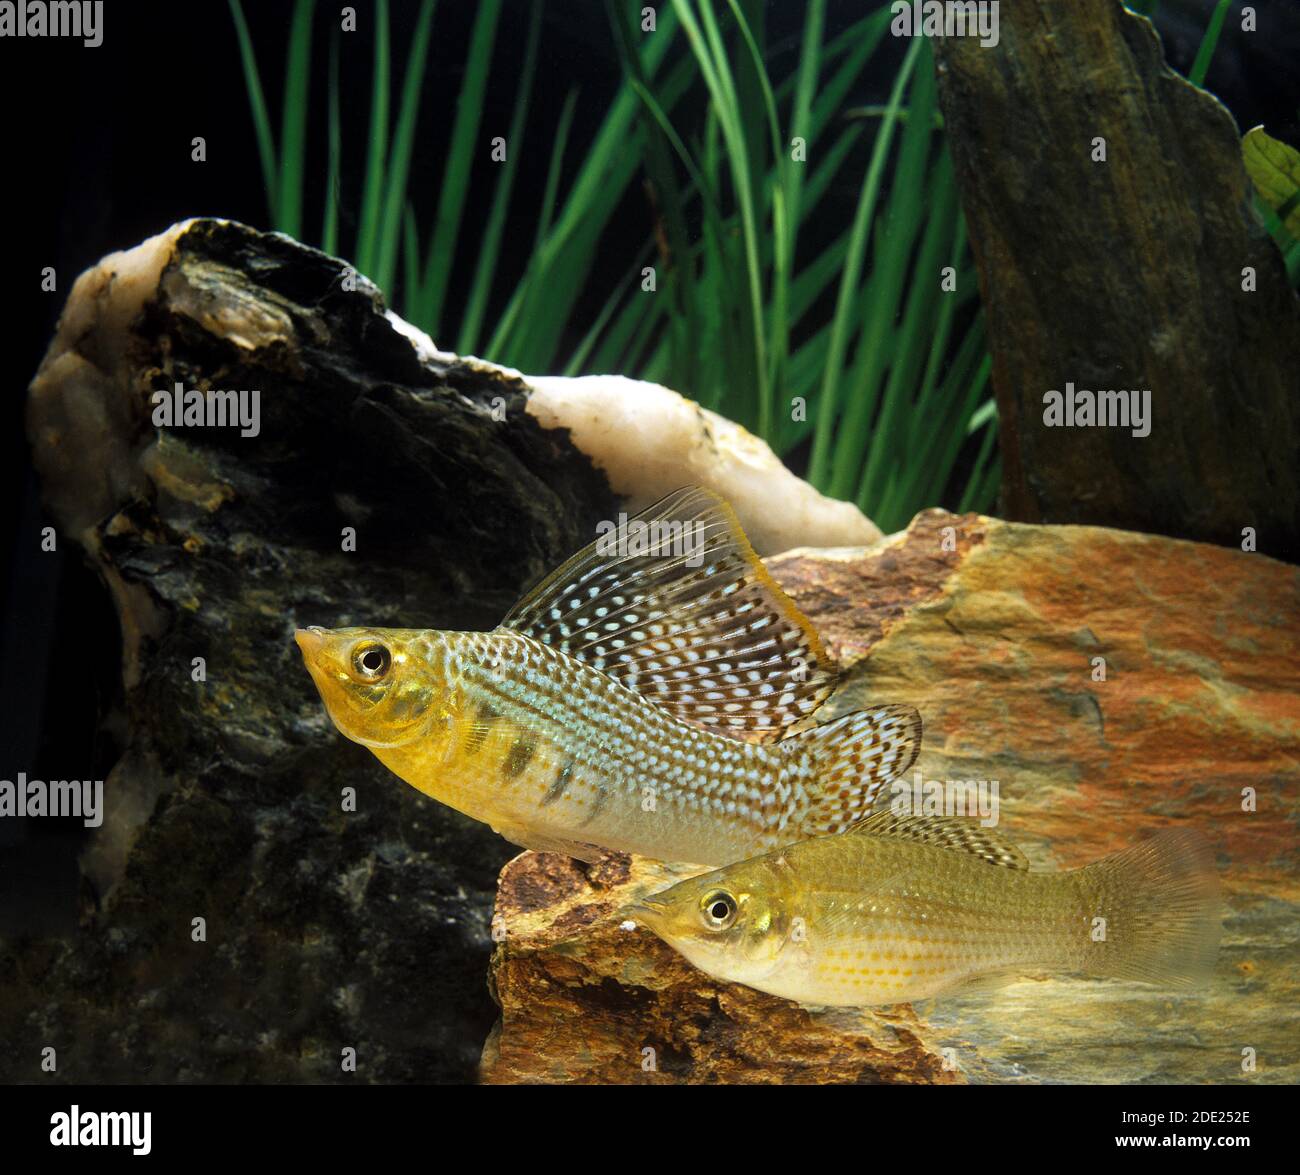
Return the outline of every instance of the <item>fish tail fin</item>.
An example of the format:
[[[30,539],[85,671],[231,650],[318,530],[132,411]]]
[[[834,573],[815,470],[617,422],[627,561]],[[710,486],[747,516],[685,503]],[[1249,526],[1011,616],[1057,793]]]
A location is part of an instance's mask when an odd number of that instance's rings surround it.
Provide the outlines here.
[[[1191,830],[1171,828],[1072,873],[1084,898],[1092,933],[1084,968],[1091,975],[1142,981],[1168,987],[1193,987],[1206,985],[1215,965],[1221,931],[1222,903],[1212,847],[1201,833]]]
[[[907,770],[916,759],[922,740],[922,719],[916,708],[902,705],[886,705],[850,714],[783,740],[787,755],[786,778],[792,782],[799,779],[811,801],[794,825],[803,838],[841,833],[870,815],[880,788]]]

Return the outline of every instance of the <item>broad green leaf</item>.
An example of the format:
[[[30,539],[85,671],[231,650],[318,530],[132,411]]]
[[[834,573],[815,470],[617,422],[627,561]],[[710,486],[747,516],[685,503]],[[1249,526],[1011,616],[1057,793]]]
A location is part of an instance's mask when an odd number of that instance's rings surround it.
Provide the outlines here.
[[[1284,226],[1294,239],[1300,240],[1300,153],[1289,145],[1267,135],[1261,126],[1248,131],[1243,140],[1243,157],[1247,171],[1261,197],[1278,215]]]

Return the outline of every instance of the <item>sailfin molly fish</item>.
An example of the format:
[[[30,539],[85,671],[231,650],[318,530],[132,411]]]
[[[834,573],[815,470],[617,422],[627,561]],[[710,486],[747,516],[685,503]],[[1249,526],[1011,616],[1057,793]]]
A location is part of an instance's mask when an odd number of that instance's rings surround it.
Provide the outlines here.
[[[1022,853],[994,831],[956,819],[918,817],[881,811],[845,834],[804,841],[679,883],[628,909],[627,920],[644,925],[708,974],[811,1006],[854,1007],[912,1002],[967,987],[992,986],[1019,977],[1071,974],[1137,980],[1170,988],[1201,985],[1208,977],[1216,960],[1222,910],[1209,842],[1192,830],[1167,830],[1083,868],[1053,873],[1031,872]]]
[[[300,630],[295,637],[332,720],[345,736],[368,747],[390,770],[421,791],[493,827],[516,844],[590,858],[596,849],[627,851],[663,860],[718,866],[795,840],[840,832],[869,815],[879,788],[911,767],[921,744],[921,716],[908,706],[881,705],[805,729],[836,684],[836,672],[811,624],[771,578],[728,505],[711,491],[687,487],[627,522],[620,539],[604,534],[540,582],[492,632],[359,628]]]

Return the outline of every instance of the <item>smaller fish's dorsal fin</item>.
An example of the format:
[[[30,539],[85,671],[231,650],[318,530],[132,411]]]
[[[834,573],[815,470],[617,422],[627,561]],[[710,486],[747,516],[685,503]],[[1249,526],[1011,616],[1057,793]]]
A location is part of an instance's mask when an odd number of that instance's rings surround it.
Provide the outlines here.
[[[851,829],[852,834],[910,841],[972,854],[992,864],[1016,870],[1027,871],[1030,865],[1021,850],[993,830],[968,820],[952,817],[930,817],[896,813],[887,808],[874,813]]]
[[[647,701],[678,718],[735,736],[778,736],[783,729],[813,713],[831,693],[837,676],[812,625],[768,574],[728,504],[711,491],[689,487],[676,491],[571,557],[520,601],[501,624],[573,656],[641,694]]]

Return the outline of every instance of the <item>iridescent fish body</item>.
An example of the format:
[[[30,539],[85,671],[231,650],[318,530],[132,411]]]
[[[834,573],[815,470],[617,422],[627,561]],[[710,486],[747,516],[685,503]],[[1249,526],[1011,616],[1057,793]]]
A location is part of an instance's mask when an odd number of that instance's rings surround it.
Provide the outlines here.
[[[790,734],[787,728],[812,716],[834,687],[834,672],[813,629],[766,572],[725,503],[706,490],[680,490],[623,527],[623,542],[603,538],[581,551],[530,592],[495,631],[483,633],[380,629],[301,630],[296,638],[335,725],[416,788],[490,825],[517,844],[590,858],[593,846],[706,865],[727,863],[794,840],[838,832],[867,817],[879,788],[911,766],[920,745],[920,716],[910,707],[882,706]]]
[[[647,926],[701,969],[714,976],[813,1006],[866,1006],[920,1000],[969,985],[1064,973],[1131,979],[1172,987],[1198,985],[1214,967],[1220,930],[1219,891],[1209,844],[1198,833],[1169,830],[1083,868],[1055,873],[1030,872],[1022,853],[990,830],[957,819],[902,816],[884,810],[845,834],[809,840],[678,883],[626,911],[631,920]]]

